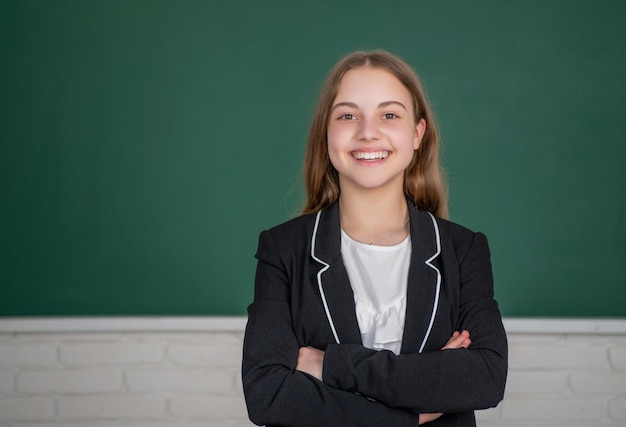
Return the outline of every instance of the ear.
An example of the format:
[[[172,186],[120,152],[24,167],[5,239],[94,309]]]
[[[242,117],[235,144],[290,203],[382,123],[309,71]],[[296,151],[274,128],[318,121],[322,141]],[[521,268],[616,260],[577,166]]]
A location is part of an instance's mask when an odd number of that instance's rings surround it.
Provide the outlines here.
[[[415,135],[413,144],[414,150],[418,149],[421,143],[423,137],[426,130],[426,121],[422,117],[416,125]]]

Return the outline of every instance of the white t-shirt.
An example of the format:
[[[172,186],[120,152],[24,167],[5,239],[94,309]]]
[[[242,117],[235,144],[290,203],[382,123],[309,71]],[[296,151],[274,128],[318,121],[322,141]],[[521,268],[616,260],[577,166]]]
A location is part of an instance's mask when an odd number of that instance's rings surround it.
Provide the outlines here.
[[[397,245],[391,246],[379,246],[365,244],[354,240],[342,230],[341,235],[341,250],[343,259],[353,291],[356,307],[356,313],[363,344],[367,348],[378,350],[384,349],[391,350],[396,354],[400,354],[405,317],[407,285],[411,251],[410,236]]]

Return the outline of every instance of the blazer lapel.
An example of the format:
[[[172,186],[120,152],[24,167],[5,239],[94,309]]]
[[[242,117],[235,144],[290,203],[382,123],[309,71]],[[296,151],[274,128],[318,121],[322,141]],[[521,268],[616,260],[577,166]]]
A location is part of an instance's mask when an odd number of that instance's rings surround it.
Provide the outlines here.
[[[434,218],[428,212],[420,211],[410,202],[408,202],[409,208],[412,251],[408,279],[406,313],[401,353],[414,353],[422,351],[427,341],[436,313],[441,278],[440,273],[431,263],[438,255],[440,251],[439,234]]]
[[[401,353],[420,353],[425,346],[436,314],[441,277],[440,272],[434,264],[440,250],[438,230],[434,218],[428,212],[420,211],[410,202],[408,202],[410,219],[412,252],[408,278],[406,312]],[[362,343],[360,332],[357,320],[353,293],[341,255],[341,239],[338,202],[321,213],[313,236],[314,242],[311,255],[319,266],[317,270],[319,279],[318,286],[321,282],[320,295],[327,309],[327,315],[330,326],[339,343]]]
[[[353,293],[341,255],[341,238],[338,202],[335,202],[331,207],[321,212],[313,238],[314,242],[311,255],[320,267],[318,274],[318,286],[321,282],[320,296],[326,307],[328,320],[339,343],[356,343],[361,344],[361,336],[357,321]]]

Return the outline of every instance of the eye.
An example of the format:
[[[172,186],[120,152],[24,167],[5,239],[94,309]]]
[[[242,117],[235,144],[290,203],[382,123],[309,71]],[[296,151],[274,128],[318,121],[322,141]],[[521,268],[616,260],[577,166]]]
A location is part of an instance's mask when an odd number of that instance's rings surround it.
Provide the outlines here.
[[[383,115],[383,119],[387,119],[385,120],[391,119],[395,119],[400,117],[397,114],[393,113],[386,113],[384,114]]]
[[[341,120],[354,120],[356,119],[355,115],[349,113],[345,113],[343,114],[342,114],[338,117],[340,121]]]

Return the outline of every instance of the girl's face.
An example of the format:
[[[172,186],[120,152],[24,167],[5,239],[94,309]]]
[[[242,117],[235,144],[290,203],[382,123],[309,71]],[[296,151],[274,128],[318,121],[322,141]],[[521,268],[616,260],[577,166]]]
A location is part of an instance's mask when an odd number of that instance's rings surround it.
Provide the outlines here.
[[[411,162],[414,152],[419,146],[426,127],[424,119],[415,124],[412,96],[406,87],[390,72],[382,68],[363,67],[346,71],[340,83],[338,92],[331,109],[327,134],[330,161],[338,172],[341,191],[372,189],[389,189],[402,191],[405,170]]]

